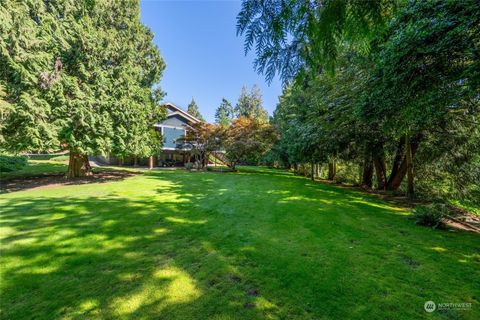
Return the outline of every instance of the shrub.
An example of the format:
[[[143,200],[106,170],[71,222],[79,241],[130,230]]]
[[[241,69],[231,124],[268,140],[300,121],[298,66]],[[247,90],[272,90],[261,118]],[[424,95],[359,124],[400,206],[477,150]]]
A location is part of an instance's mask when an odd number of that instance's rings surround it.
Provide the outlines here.
[[[27,158],[22,156],[16,156],[0,155],[0,172],[8,172],[17,171],[23,168],[27,163]]]
[[[417,206],[414,211],[414,218],[417,224],[421,225],[428,226],[435,228],[443,226],[442,219],[447,215],[448,211],[447,207],[443,204],[435,203],[437,204],[423,205]]]
[[[214,171],[214,168],[212,167],[207,166],[207,168],[206,166],[207,171]]]
[[[185,166],[186,170],[191,171],[193,168],[193,163],[189,162],[184,164],[186,165]]]
[[[339,161],[337,164],[337,170],[335,178],[335,182],[340,183],[358,184],[359,180],[359,178],[358,165],[353,162],[349,161]]]

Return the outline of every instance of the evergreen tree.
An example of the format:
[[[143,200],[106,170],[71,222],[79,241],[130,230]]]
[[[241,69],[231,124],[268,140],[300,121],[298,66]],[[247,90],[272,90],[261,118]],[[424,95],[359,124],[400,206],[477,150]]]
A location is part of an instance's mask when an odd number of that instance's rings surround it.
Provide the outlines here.
[[[248,91],[246,87],[242,87],[241,93],[238,100],[237,104],[235,108],[235,113],[236,117],[243,117],[251,119],[255,119],[261,122],[268,122],[268,115],[267,111],[263,107],[263,100],[260,89],[257,85],[254,85],[250,93]]]
[[[158,134],[152,130],[152,125],[163,119],[164,113],[157,105],[163,94],[160,89],[152,90],[152,86],[159,82],[165,65],[157,49],[153,44],[153,35],[140,21],[139,5],[137,1],[114,2],[70,1],[57,2],[37,0],[26,4],[14,1],[5,1],[0,9],[1,26],[0,31],[0,85],[5,88],[5,100],[12,106],[6,114],[2,112],[3,122],[0,128],[3,139],[2,148],[13,151],[29,151],[67,149],[71,152],[67,177],[76,177],[91,173],[88,161],[88,155],[104,154],[145,156],[153,154],[159,146]]]
[[[188,106],[188,108],[187,110],[189,114],[193,116],[202,121],[205,121],[199,110],[199,109],[193,97],[192,96],[192,100]]]
[[[479,93],[480,89],[480,65],[478,57],[480,38],[480,2],[473,0],[454,2],[437,0],[422,2],[410,1],[398,14],[383,38],[384,42],[374,51],[376,63],[361,112],[367,121],[380,123],[385,131],[391,132],[402,142],[397,150],[398,159],[393,166],[395,170],[388,182],[387,189],[400,187],[403,177],[407,177],[407,194],[414,195],[414,161],[418,167],[421,162],[417,156],[426,147],[431,149],[424,154],[428,160],[436,162],[432,155],[443,158],[444,163],[435,163],[437,167],[447,167],[452,181],[459,177],[466,184],[467,174],[452,174],[476,166],[471,166],[480,156],[478,145],[478,117],[480,113]],[[480,170],[476,169],[469,180],[478,182]]]
[[[478,1],[468,0],[457,2],[437,0],[433,1],[409,1],[399,11],[385,33],[380,35],[368,57],[349,46],[336,57],[336,73],[323,72],[298,78],[287,86],[274,113],[273,122],[282,135],[274,148],[276,160],[288,164],[329,162],[333,168],[331,178],[335,177],[335,161],[340,161],[345,169],[351,164],[355,172],[355,180],[366,187],[392,191],[405,190],[409,196],[415,193],[414,183],[422,194],[450,197],[454,194],[461,198],[476,199],[480,174],[480,133],[478,122],[480,112],[479,95],[480,64],[477,58],[480,22]]]
[[[359,1],[353,0],[293,1],[266,0],[262,1],[252,0],[243,0],[241,10],[237,17],[237,34],[245,35],[244,44],[245,53],[251,50],[255,51],[257,57],[254,61],[255,70],[265,75],[269,83],[278,74],[284,83],[306,72],[314,74],[326,68],[332,70],[343,45],[347,42],[364,52],[368,52],[371,39],[381,33],[388,24],[400,1],[392,0]]]
[[[250,107],[250,99],[247,87],[243,86],[235,108],[235,117],[237,118],[241,116],[242,116],[246,117],[246,113],[247,114]]]
[[[219,107],[217,109],[215,114],[215,118],[216,122],[224,127],[227,127],[231,122],[234,116],[234,110],[232,105],[227,99],[223,98],[221,103]]]

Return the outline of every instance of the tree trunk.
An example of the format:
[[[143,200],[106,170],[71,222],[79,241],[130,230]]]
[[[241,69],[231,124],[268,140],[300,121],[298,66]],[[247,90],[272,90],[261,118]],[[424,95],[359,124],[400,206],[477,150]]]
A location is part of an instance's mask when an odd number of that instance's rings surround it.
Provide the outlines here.
[[[209,156],[207,152],[204,152],[203,157],[203,159],[202,168],[206,168],[208,165],[209,160]]]
[[[70,151],[69,162],[68,168],[66,176],[68,179],[88,176],[94,175],[93,174],[91,167],[88,160],[88,156],[74,151]]]
[[[149,159],[149,169],[153,169],[153,156],[150,156]]]
[[[406,174],[407,170],[407,168],[406,163],[405,158],[401,163],[398,170],[394,173],[396,174],[390,176],[386,189],[392,191],[393,191],[397,190],[400,186]]]
[[[334,179],[336,175],[336,162],[337,161],[333,160],[329,163],[328,180],[334,180]]]
[[[138,165],[138,159],[135,155],[134,157],[134,167],[137,167]]]
[[[391,172],[389,178],[387,182],[387,190],[396,190],[400,185],[403,178],[402,171],[401,167],[404,159],[405,153],[405,137],[402,136],[397,147],[396,153],[394,159]]]
[[[375,168],[375,172],[377,180],[377,188],[381,190],[384,190],[386,185],[386,167],[385,160],[383,156],[384,155],[377,155],[373,157],[373,160]]]
[[[406,156],[407,176],[408,183],[407,186],[407,196],[411,198],[414,196],[414,184],[413,177],[414,179],[413,172],[413,158],[412,145],[411,140],[409,136],[407,136],[406,141]]]
[[[314,166],[316,166],[316,177],[319,178],[321,177],[321,173],[320,168],[321,165],[318,163]]]
[[[405,152],[404,153],[406,143],[405,137],[402,137],[400,141],[403,145],[402,147],[399,145],[394,161],[394,163],[392,167],[392,171],[388,180],[386,189],[392,191],[397,190],[400,186],[404,178],[407,173],[407,164]],[[423,136],[421,133],[414,135],[410,140],[411,156],[413,162],[413,160],[415,153],[418,148],[419,143]]]
[[[296,163],[293,164],[294,171],[294,175],[298,175],[298,164]]]
[[[371,188],[372,186],[373,168],[371,155],[369,151],[367,151],[365,155],[364,161],[363,168],[362,180],[361,185],[365,187]]]
[[[358,166],[358,185],[361,186],[363,181],[363,163],[360,163]]]
[[[312,160],[311,162],[311,180],[314,181],[315,179],[315,164]]]

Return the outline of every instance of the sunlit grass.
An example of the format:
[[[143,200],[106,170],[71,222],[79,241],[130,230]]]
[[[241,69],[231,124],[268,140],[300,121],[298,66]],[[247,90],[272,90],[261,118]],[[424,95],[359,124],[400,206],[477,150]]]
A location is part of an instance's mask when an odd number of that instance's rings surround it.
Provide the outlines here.
[[[282,171],[246,167],[238,173],[222,173],[171,171],[152,171],[120,181],[100,184],[73,185],[1,194],[0,239],[1,243],[0,280],[2,319],[360,319],[479,319],[480,313],[478,289],[480,285],[480,239],[478,235],[461,232],[433,230],[415,225],[409,218],[410,212],[361,193],[309,181]],[[441,313],[427,314],[423,308],[424,302],[428,301],[473,303],[471,310],[450,310]]]

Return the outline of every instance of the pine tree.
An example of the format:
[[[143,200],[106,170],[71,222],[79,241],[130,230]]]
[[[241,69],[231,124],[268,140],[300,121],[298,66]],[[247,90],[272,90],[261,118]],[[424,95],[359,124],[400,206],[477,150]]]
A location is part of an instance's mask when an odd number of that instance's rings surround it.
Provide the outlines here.
[[[189,114],[193,116],[202,121],[205,121],[199,110],[198,106],[195,101],[193,97],[192,96],[192,100],[188,106],[188,108],[187,110]]]
[[[249,114],[250,104],[250,99],[247,87],[243,86],[235,108],[235,117],[238,118],[241,116],[248,117],[250,117],[246,115]]]
[[[234,116],[234,110],[232,105],[227,99],[223,98],[222,97],[222,101],[220,105],[217,109],[215,114],[215,118],[216,122],[224,127],[227,127],[231,122]]]
[[[251,107],[251,118],[255,118],[259,121],[264,123],[268,122],[268,112],[264,109],[263,104],[263,99],[260,88],[259,89],[258,85],[254,84],[251,91],[250,95]]]
[[[165,65],[157,49],[153,44],[153,35],[140,21],[139,4],[135,1],[118,2],[66,1],[59,3],[51,1],[32,1],[27,5],[7,0],[0,10],[0,18],[3,26],[0,30],[0,37],[5,40],[0,43],[0,85],[5,87],[6,99],[13,107],[6,116],[0,130],[5,142],[0,147],[14,151],[28,151],[68,149],[71,153],[67,177],[74,177],[90,174],[88,155],[106,154],[147,156],[153,154],[159,146],[158,136],[151,126],[162,119],[164,114],[157,102],[164,96],[160,89],[152,90],[152,86],[159,82]]]
[[[256,119],[257,121],[266,123],[269,120],[267,111],[263,107],[263,101],[260,89],[257,85],[254,85],[250,93],[248,91],[246,86],[242,87],[241,93],[235,108],[235,113],[236,117],[243,117],[251,119]]]

